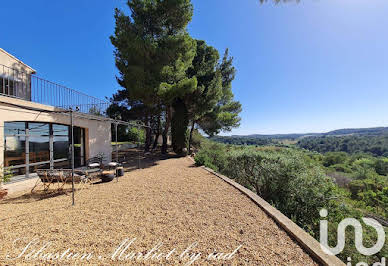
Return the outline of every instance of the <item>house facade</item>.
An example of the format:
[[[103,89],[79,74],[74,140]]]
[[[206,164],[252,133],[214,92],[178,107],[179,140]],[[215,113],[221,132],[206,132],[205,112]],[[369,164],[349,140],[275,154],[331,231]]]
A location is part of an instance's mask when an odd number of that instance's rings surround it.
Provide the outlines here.
[[[68,111],[70,107],[74,110],[73,114],[74,144],[75,167],[85,166],[87,159],[103,153],[105,161],[110,161],[112,152],[111,137],[111,120],[100,115],[108,103],[49,81],[40,78],[35,75],[36,71],[15,57],[0,48],[0,143],[4,143],[0,147],[0,163],[6,171],[16,175],[24,175],[28,177],[38,169],[65,169],[70,167],[71,135],[70,116]]]

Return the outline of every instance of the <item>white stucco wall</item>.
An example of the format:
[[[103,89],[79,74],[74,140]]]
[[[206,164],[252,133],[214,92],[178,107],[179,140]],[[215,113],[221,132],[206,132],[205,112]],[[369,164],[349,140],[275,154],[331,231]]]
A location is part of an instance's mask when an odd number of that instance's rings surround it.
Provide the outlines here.
[[[0,79],[0,93],[5,94],[24,99],[31,100],[31,74],[34,74],[36,71],[12,55],[8,53],[4,50],[0,48],[0,78],[4,78],[5,80]],[[4,84],[9,81],[13,85],[8,85]],[[11,89],[7,89],[11,86]]]
[[[24,63],[20,60],[10,54],[4,50],[0,48],[0,64],[4,65],[7,67],[20,71],[24,72],[28,74],[34,74],[36,71],[29,66]]]
[[[47,122],[70,125],[70,118],[68,114],[49,113],[32,110],[27,110],[14,105],[21,105],[30,108],[36,108],[51,111],[57,111],[60,109],[53,107],[8,97],[0,96],[0,165],[3,165],[4,160],[4,122],[11,121]],[[96,155],[99,153],[104,153],[106,161],[111,161],[112,148],[111,141],[111,126],[109,121],[98,121],[92,119],[99,119],[101,118],[91,116],[83,117],[75,113],[74,118],[74,125],[85,129],[85,155],[87,159]]]

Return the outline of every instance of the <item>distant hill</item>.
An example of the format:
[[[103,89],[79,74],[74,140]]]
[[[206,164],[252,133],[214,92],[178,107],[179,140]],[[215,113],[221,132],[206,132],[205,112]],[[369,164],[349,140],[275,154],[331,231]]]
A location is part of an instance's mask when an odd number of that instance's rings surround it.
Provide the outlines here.
[[[290,139],[294,140],[299,139],[305,137],[311,137],[318,136],[316,137],[325,136],[344,136],[348,135],[369,136],[377,136],[388,135],[388,127],[377,127],[373,128],[364,128],[342,129],[335,130],[325,133],[307,133],[285,134],[274,134],[264,135],[260,134],[244,135],[233,135],[230,137],[234,138],[265,139],[280,139],[278,140],[286,139]]]
[[[388,127],[377,127],[375,128],[365,128],[343,129],[335,130],[325,133],[284,134],[260,135],[262,134],[224,136],[216,136],[210,139],[221,143],[239,145],[248,145],[265,146],[269,145],[282,146],[295,145],[301,148],[323,153],[337,151],[341,151],[353,154],[356,153],[367,153],[376,156],[384,156],[388,157]]]

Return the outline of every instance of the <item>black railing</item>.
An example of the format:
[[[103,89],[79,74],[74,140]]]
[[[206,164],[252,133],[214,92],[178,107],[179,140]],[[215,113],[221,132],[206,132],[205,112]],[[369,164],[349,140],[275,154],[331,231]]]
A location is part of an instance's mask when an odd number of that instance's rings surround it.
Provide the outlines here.
[[[26,73],[25,71],[13,69],[0,64],[0,95],[17,98],[38,103],[66,109],[78,107],[79,112],[96,115],[105,115],[107,109],[110,104],[109,102],[97,98],[44,79],[37,76]]]

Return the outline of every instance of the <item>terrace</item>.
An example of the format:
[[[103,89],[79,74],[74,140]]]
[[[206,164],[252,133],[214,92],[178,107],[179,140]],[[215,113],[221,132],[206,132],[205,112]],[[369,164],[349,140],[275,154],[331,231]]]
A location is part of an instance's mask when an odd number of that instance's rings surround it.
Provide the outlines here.
[[[104,114],[110,103],[105,101],[78,91],[41,78],[34,74],[29,74],[25,68],[17,69],[17,67],[13,68],[0,64],[0,95],[24,100],[68,110],[70,108],[74,109],[78,108],[79,112],[87,114],[100,115]]]
[[[32,263],[24,256],[17,257],[21,249],[36,236],[39,242],[30,247],[28,252],[41,247],[44,241],[49,241],[53,244],[42,253],[54,253],[69,249],[73,252],[92,253],[90,260],[80,262],[84,264],[114,265],[131,264],[135,265],[186,264],[193,261],[201,265],[205,264],[218,265],[225,263],[233,265],[241,264],[252,265],[316,265],[321,263],[268,214],[248,197],[216,176],[201,168],[195,168],[189,158],[156,158],[149,158],[147,164],[143,163],[146,168],[129,171],[118,181],[90,186],[86,189],[77,192],[77,205],[70,208],[70,194],[39,200],[22,193],[12,195],[0,203],[1,225],[0,237],[2,241],[0,248],[0,264],[9,263],[4,254],[8,254],[14,259],[12,263]],[[144,260],[144,255],[160,242],[164,243],[151,254],[165,253],[175,250],[169,258],[153,259]],[[238,249],[229,261],[207,259],[208,255],[217,252],[230,253]],[[124,240],[137,238],[128,249],[121,248],[119,254],[112,258],[114,252]],[[122,260],[127,255],[137,251],[143,254],[143,258]],[[190,256],[180,256],[192,243],[197,243],[189,251]],[[45,263],[44,259],[38,259],[33,263]],[[15,239],[21,240],[14,244]]]

